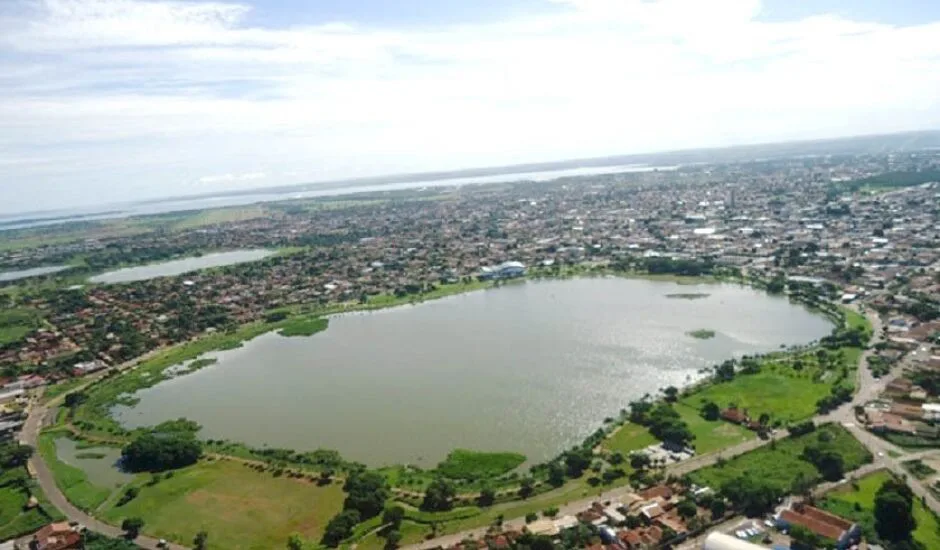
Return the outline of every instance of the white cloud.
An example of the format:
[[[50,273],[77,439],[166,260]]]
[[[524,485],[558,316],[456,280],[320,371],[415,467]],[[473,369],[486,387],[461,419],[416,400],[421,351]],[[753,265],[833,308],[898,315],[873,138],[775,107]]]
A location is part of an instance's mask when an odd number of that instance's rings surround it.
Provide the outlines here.
[[[101,195],[80,193],[89,185],[115,189],[119,199],[202,190],[191,186],[245,183],[282,184],[308,178],[343,177],[404,170],[435,169],[744,142],[899,130],[940,125],[940,21],[903,27],[824,14],[793,22],[760,22],[757,0],[551,0],[567,9],[483,24],[417,28],[363,27],[354,21],[272,27],[253,25],[253,6],[237,2],[101,0],[17,0],[0,6],[0,158],[58,157],[56,164],[3,163],[0,181],[28,182],[80,200],[95,200]],[[1,204],[22,206],[34,197],[0,183]],[[237,179],[261,166],[268,167],[266,179]]]
[[[225,174],[205,176],[198,178],[198,183],[205,184],[212,184],[238,182],[253,182],[267,178],[267,174],[263,172],[249,172],[251,173],[235,174]]]

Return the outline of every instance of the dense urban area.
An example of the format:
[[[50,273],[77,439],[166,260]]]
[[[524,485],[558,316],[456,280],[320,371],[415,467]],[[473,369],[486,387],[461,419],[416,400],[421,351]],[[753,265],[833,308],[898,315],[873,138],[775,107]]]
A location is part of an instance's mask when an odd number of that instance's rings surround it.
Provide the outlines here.
[[[898,149],[862,154],[829,154],[717,163],[699,162],[650,170],[540,181],[406,189],[5,230],[0,235],[0,541],[0,549],[277,548],[632,549],[863,548],[897,550],[940,549],[940,151]],[[137,391],[212,365],[205,352],[230,349],[269,331],[300,339],[328,329],[330,314],[392,307],[541,279],[612,277],[749,286],[793,301],[833,321],[833,333],[813,343],[758,355],[727,358],[694,384],[623,402],[581,444],[535,465],[516,453],[456,449],[434,469],[404,465],[370,468],[331,450],[299,451],[202,438],[198,424],[185,418],[130,430],[111,416],[112,406],[134,404]],[[265,258],[174,275],[110,284],[90,280],[104,271],[241,249],[266,249]],[[70,441],[80,460],[112,458],[120,466],[120,481],[103,486],[60,452],[61,441]],[[50,266],[59,270],[27,277],[15,274]],[[706,327],[691,336],[706,340],[716,335]]]

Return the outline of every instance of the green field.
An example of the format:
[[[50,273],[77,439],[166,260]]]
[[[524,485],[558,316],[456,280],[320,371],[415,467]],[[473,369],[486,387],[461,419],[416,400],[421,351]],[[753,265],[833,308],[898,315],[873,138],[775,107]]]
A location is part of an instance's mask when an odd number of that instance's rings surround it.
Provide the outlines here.
[[[513,470],[525,462],[525,455],[508,452],[477,452],[464,449],[457,449],[448,454],[447,458],[437,466],[437,471],[443,476],[454,479],[477,479],[500,476]]]
[[[697,409],[686,406],[682,403],[678,403],[675,408],[689,427],[690,431],[695,435],[693,446],[698,454],[705,454],[717,451],[756,438],[755,433],[740,426],[720,420],[716,421],[708,421],[702,418]]]
[[[419,543],[424,540],[426,535],[430,533],[431,529],[426,525],[405,520],[403,521],[399,530],[402,536],[400,544],[401,546]],[[384,550],[386,540],[377,533],[373,533],[360,539],[357,543],[357,550]]]
[[[816,414],[816,404],[819,399],[829,395],[831,386],[823,382],[815,382],[808,376],[798,376],[788,368],[773,369],[768,366],[763,367],[768,371],[746,375],[740,374],[729,382],[713,384],[682,400],[681,403],[698,410],[705,401],[711,401],[717,404],[723,409],[734,403],[740,408],[747,409],[751,417],[756,418],[765,413],[770,415],[772,419],[784,422],[800,421]]]
[[[341,510],[344,497],[340,483],[321,487],[307,481],[274,476],[270,473],[260,473],[241,463],[224,461],[205,462],[174,472],[173,476],[154,485],[140,484],[140,494],[122,507],[111,506],[102,514],[105,520],[118,526],[125,517],[137,516],[145,519],[145,533],[189,545],[198,531],[205,530],[209,533],[209,549],[259,549],[283,548],[289,535],[296,532],[309,539],[319,540],[328,520]]]
[[[83,510],[94,511],[113,493],[112,489],[104,488],[93,485],[81,469],[71,466],[59,460],[56,452],[55,439],[61,436],[62,432],[45,432],[39,436],[38,450],[55,478],[56,484],[72,504]]]
[[[824,509],[857,522],[861,525],[866,536],[870,538],[874,531],[874,502],[875,494],[884,482],[889,480],[893,475],[883,470],[871,474],[857,481],[858,490],[848,485],[830,493],[817,505]],[[929,549],[940,548],[940,523],[935,515],[921,503],[919,499],[914,498],[914,514],[917,524],[913,538]]]
[[[37,312],[30,309],[20,308],[12,309],[0,310],[0,346],[6,345],[20,341],[28,334],[40,326],[40,318]]]
[[[828,424],[810,433],[796,438],[790,437],[781,438],[774,443],[749,452],[729,460],[724,464],[704,468],[691,473],[690,477],[695,483],[717,489],[722,487],[727,481],[743,476],[747,476],[765,481],[783,491],[788,492],[794,480],[800,473],[809,479],[821,479],[817,470],[812,464],[799,458],[806,447],[819,441],[819,433],[830,433],[832,440],[828,443],[844,458],[844,471],[849,472],[872,460],[872,456],[849,432],[839,425]]]
[[[32,532],[52,521],[56,521],[62,518],[58,511],[51,507],[33,479],[29,477],[25,468],[16,468],[0,471],[0,541]],[[31,494],[36,496],[39,501],[39,506],[31,509],[25,509]]]
[[[302,317],[288,320],[284,322],[279,334],[286,337],[302,337],[311,336],[328,328],[328,320],[320,317]]]
[[[615,431],[613,435],[608,438],[602,443],[603,447],[613,452],[619,452],[626,456],[631,452],[641,450],[658,441],[644,426],[628,422]]]

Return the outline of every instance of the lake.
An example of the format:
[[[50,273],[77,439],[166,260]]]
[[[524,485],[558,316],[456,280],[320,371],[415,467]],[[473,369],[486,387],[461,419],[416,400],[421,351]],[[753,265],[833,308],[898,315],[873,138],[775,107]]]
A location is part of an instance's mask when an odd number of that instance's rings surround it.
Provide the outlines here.
[[[51,274],[63,271],[68,269],[73,266],[62,265],[64,266],[49,266],[18,270],[0,272],[0,282],[7,282],[32,277]]]
[[[201,437],[304,450],[327,447],[371,466],[399,463],[433,466],[454,448],[518,451],[539,462],[580,441],[634,399],[669,385],[684,385],[700,376],[698,370],[737,355],[776,350],[782,345],[806,344],[831,332],[831,322],[781,298],[736,285],[693,285],[615,278],[592,278],[557,281],[525,282],[406,307],[334,316],[327,330],[308,338],[285,338],[271,332],[246,343],[242,348],[211,354],[219,363],[138,392],[139,402],[135,407],[116,406],[112,412],[127,428],[153,424],[183,416],[203,424]],[[687,334],[698,329],[715,330],[714,338],[700,340]],[[697,299],[675,299],[676,294],[703,294]]]
[[[204,269],[260,260],[275,254],[274,251],[263,249],[249,249],[215,253],[163,262],[119,269],[103,273],[89,278],[89,282],[106,284],[123,283],[147,280],[155,278],[173,276]]]

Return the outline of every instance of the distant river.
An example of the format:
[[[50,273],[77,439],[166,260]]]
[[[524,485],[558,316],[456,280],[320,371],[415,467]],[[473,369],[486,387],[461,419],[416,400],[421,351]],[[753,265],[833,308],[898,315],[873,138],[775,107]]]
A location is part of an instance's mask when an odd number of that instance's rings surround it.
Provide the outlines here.
[[[200,256],[134,267],[129,267],[103,273],[90,278],[88,282],[108,284],[132,282],[162,277],[174,276],[198,270],[260,260],[274,254],[273,251],[262,249],[251,249],[207,254]]]
[[[348,458],[374,465],[409,463],[432,466],[454,448],[518,451],[539,462],[580,441],[632,400],[669,385],[683,385],[698,377],[698,370],[737,355],[779,349],[781,344],[806,344],[830,333],[829,321],[783,299],[735,285],[692,285],[609,278],[522,283],[379,312],[346,314],[332,318],[328,330],[308,338],[284,338],[271,332],[235,350],[215,353],[218,364],[138,392],[141,401],[133,408],[117,406],[114,414],[129,428],[185,416],[204,425],[201,436],[303,450],[332,447]],[[699,341],[686,333],[698,329],[716,330],[716,338]],[[667,294],[708,294],[698,299],[667,298]]]
[[[56,273],[70,268],[72,266],[47,266],[28,269],[8,271],[0,272],[0,282],[7,282],[32,277]]]

